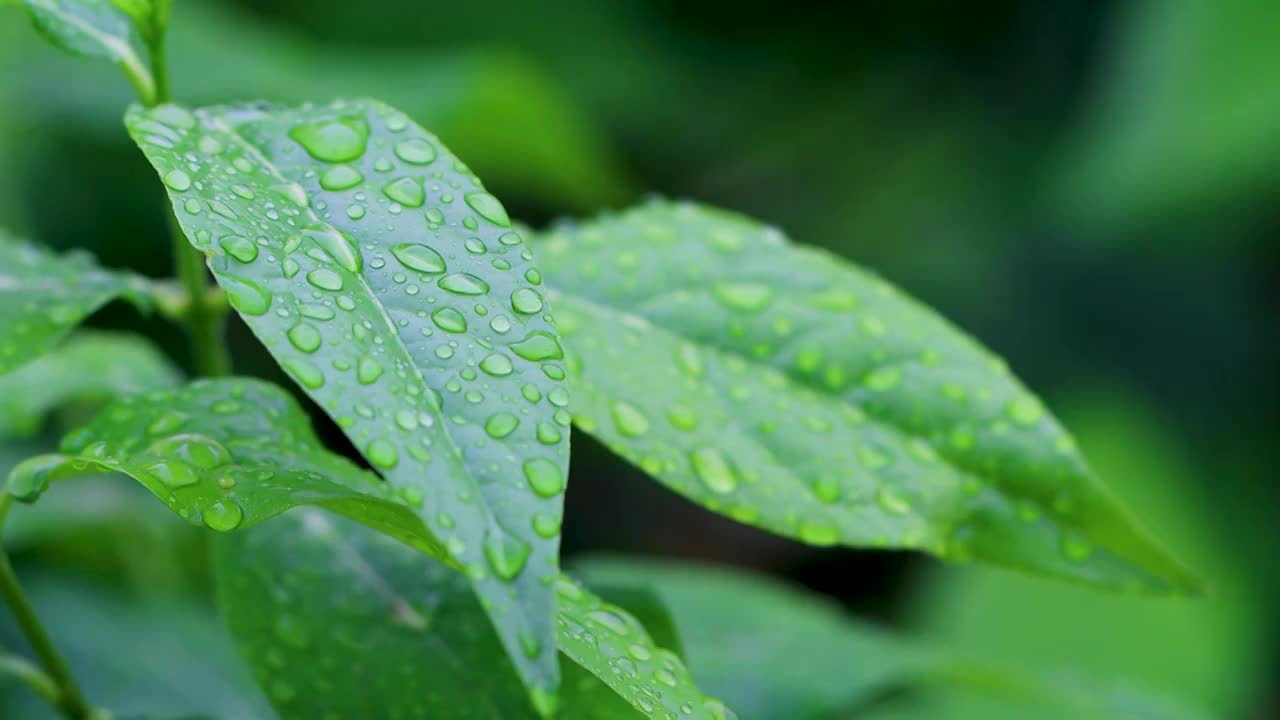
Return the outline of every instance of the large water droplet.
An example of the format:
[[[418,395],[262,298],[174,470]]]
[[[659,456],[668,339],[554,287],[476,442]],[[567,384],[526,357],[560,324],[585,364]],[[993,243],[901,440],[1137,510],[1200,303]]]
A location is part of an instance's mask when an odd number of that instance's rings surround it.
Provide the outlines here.
[[[490,566],[497,576],[505,580],[511,580],[517,577],[524,567],[531,550],[530,546],[522,540],[500,528],[496,528],[489,533],[484,544],[484,554]]]
[[[242,508],[233,500],[225,497],[202,511],[202,521],[210,529],[221,532],[226,532],[236,529],[242,523],[244,514]]]
[[[479,277],[468,273],[454,273],[441,278],[437,284],[443,289],[452,293],[471,296],[484,294],[489,291],[489,285]]]
[[[330,191],[340,191],[349,189],[361,183],[363,178],[360,172],[348,165],[336,165],[322,175],[320,181],[321,187]]]
[[[630,437],[637,437],[643,435],[649,430],[650,424],[648,418],[639,408],[625,401],[617,401],[611,407],[611,415],[616,428],[624,435]]]
[[[423,165],[428,164],[436,158],[437,154],[433,146],[425,140],[417,138],[411,138],[400,142],[394,148],[395,155],[404,162],[417,165]]]
[[[366,454],[371,464],[384,469],[390,469],[395,467],[398,462],[398,453],[395,446],[386,440],[382,439],[375,439],[368,444],[366,448]]]
[[[241,263],[247,264],[252,262],[258,257],[259,251],[257,245],[247,238],[236,235],[229,235],[218,239],[219,246],[229,255]]]
[[[513,432],[519,424],[519,419],[513,414],[505,413],[496,413],[487,419],[485,425],[485,430],[487,434],[496,439],[500,439],[505,437]]]
[[[554,336],[544,331],[533,331],[520,341],[511,344],[510,349],[520,357],[530,361],[538,361],[550,359],[563,359],[563,350],[558,341]]]
[[[289,136],[300,144],[315,159],[332,163],[348,162],[359,158],[364,152],[367,141],[367,131],[359,120],[345,119],[337,121],[299,125],[289,131]]]
[[[442,273],[446,270],[446,264],[444,258],[435,250],[425,245],[410,243],[395,245],[391,250],[393,256],[403,265],[407,268],[418,272],[435,274]]]
[[[336,272],[328,268],[321,267],[312,270],[307,273],[306,278],[309,283],[315,287],[323,290],[336,291],[343,289],[343,281],[341,276]]]
[[[303,232],[318,245],[340,266],[353,273],[360,273],[363,266],[362,257],[354,242],[342,233],[332,228],[323,228],[319,229],[309,229]]]
[[[227,464],[232,460],[231,453],[218,441],[205,435],[193,433],[186,433],[158,440],[150,445],[145,452],[149,454],[164,457],[174,457],[196,468],[207,470]]]
[[[705,447],[694,450],[690,455],[692,465],[695,473],[708,489],[718,494],[726,494],[732,492],[736,489],[738,482],[736,474],[729,462],[716,448]]]
[[[189,175],[184,171],[180,169],[173,169],[166,173],[162,179],[165,185],[171,189],[178,192],[183,192],[189,189],[192,185],[192,181]]]
[[[543,497],[551,497],[560,493],[564,488],[564,481],[559,467],[549,459],[537,458],[524,462],[523,467],[523,472],[531,487],[537,494]]]
[[[289,360],[282,363],[282,367],[297,379],[300,384],[309,389],[317,389],[323,386],[325,381],[323,373],[315,366],[307,362],[299,360]]]
[[[360,358],[357,364],[357,378],[361,385],[367,385],[371,384],[381,376],[383,372],[383,368],[380,363],[372,357],[365,356]]]
[[[262,287],[251,281],[227,275],[217,274],[217,280],[224,290],[230,303],[237,311],[250,316],[260,316],[266,313],[271,303],[271,296]]]
[[[465,194],[465,201],[477,214],[496,225],[503,227],[510,227],[510,220],[507,213],[501,203],[489,193],[480,191]]]
[[[300,323],[287,330],[287,338],[294,347],[303,352],[310,353],[314,352],[321,346],[321,336],[318,330],[313,326],[306,323]]]
[[[542,310],[544,305],[541,295],[535,290],[528,288],[519,288],[512,293],[511,298],[511,303],[513,308],[516,312],[529,315],[536,314]]]
[[[393,201],[407,207],[416,208],[421,207],[425,200],[425,193],[422,183],[415,178],[407,177],[401,177],[386,184],[382,189],[383,194]]]
[[[511,360],[506,356],[499,353],[494,353],[485,357],[480,363],[480,369],[492,376],[503,376],[510,375],[513,371],[513,366]]]

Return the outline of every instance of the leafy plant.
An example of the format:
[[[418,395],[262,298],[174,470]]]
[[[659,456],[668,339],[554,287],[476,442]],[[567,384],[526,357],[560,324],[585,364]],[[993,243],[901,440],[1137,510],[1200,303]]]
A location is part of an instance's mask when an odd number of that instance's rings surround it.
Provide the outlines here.
[[[799,596],[714,571],[655,570],[621,561],[584,567],[585,585],[560,571],[558,555],[572,424],[667,486],[717,513],[811,545],[919,549],[950,560],[985,562],[1112,590],[1193,593],[1200,581],[1147,535],[1095,477],[1066,431],[996,357],[889,283],[836,257],[792,244],[777,230],[711,207],[661,201],[542,233],[519,228],[465,164],[404,113],[371,98],[283,108],[265,102],[189,109],[171,102],[164,56],[168,1],[24,0],[37,30],[65,51],[111,60],[124,71],[142,101],[125,114],[126,129],[158,174],[171,202],[177,282],[153,281],[0,237],[0,397],[10,432],[30,432],[44,413],[71,400],[115,399],[62,439],[60,451],[19,462],[0,497],[0,522],[15,501],[31,504],[62,480],[111,472],[131,476],[182,519],[215,532],[216,591],[228,628],[281,717],[732,717],[729,706],[698,689],[700,680],[751,715],[820,717],[865,710],[880,689],[914,684],[971,687],[1034,701],[1073,715],[1123,716],[1126,709],[1045,674],[949,656],[865,630]],[[82,694],[6,560],[0,556],[0,590],[41,663],[6,654],[0,664],[70,718],[110,717]],[[292,394],[261,380],[233,377],[221,333],[228,308],[235,311],[299,388],[346,436],[367,467],[324,447]],[[87,315],[118,297],[185,327],[200,378],[186,383],[140,338],[84,333],[62,342]],[[757,638],[754,653],[737,654],[731,619]]]

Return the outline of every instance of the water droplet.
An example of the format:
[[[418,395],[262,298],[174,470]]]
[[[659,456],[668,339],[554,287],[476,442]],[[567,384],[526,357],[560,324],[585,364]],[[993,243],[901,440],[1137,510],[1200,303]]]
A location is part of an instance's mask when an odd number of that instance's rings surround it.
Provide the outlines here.
[[[444,290],[461,295],[481,295],[489,291],[489,285],[479,277],[468,273],[455,273],[442,277],[437,284]]]
[[[484,543],[484,554],[490,566],[498,577],[508,581],[516,578],[524,567],[531,550],[530,546],[522,540],[499,528],[495,528],[489,534]]]
[[[1028,394],[1021,394],[1009,402],[1006,409],[1007,415],[1017,424],[1028,427],[1036,425],[1044,415],[1044,410],[1042,405],[1035,397]]]
[[[688,343],[681,343],[677,349],[676,358],[677,363],[683,373],[693,378],[701,378],[705,371],[705,365],[701,354],[697,347]]]
[[[564,481],[559,467],[549,459],[537,458],[524,462],[523,467],[523,472],[531,487],[537,494],[543,497],[551,497],[560,493],[564,488]]]
[[[306,278],[309,283],[315,287],[323,290],[336,291],[343,289],[343,281],[340,275],[331,269],[322,267],[311,270],[307,273]]]
[[[708,447],[695,449],[690,455],[691,462],[695,473],[708,489],[717,494],[726,494],[734,491],[738,483],[737,477],[731,465],[717,449]]]
[[[480,369],[492,376],[503,376],[510,375],[513,371],[513,366],[511,360],[506,356],[499,353],[493,353],[484,358],[480,363]]]
[[[304,323],[299,323],[288,330],[287,335],[288,339],[293,346],[302,352],[311,353],[316,351],[321,346],[321,336],[318,330],[314,326]]]
[[[521,288],[514,291],[511,296],[511,303],[512,307],[516,312],[528,315],[536,314],[542,310],[544,305],[541,295],[535,290],[528,288]]]
[[[415,178],[407,177],[401,177],[386,184],[382,189],[383,194],[393,201],[407,207],[416,208],[421,207],[425,200],[425,193],[422,183]]]
[[[557,443],[561,440],[562,436],[561,432],[554,425],[547,423],[538,423],[536,430],[536,436],[538,441],[547,445],[553,445]]]
[[[801,540],[809,544],[819,546],[830,546],[839,542],[840,534],[837,527],[824,521],[805,520],[800,522],[797,534]]]
[[[467,323],[465,317],[458,311],[451,307],[441,307],[432,312],[431,316],[434,323],[441,329],[447,332],[454,333],[464,333],[467,329]]]
[[[391,250],[393,256],[408,269],[423,273],[443,273],[446,269],[446,264],[444,258],[432,248],[419,244],[407,243],[394,246]]]
[[[488,418],[485,423],[485,430],[488,435],[496,439],[501,439],[512,433],[517,427],[520,421],[516,416],[509,413],[496,413]]]
[[[383,439],[379,438],[369,443],[364,449],[365,457],[369,457],[369,462],[388,471],[395,466],[400,461],[400,455],[396,450],[396,446]]]
[[[893,488],[883,484],[879,489],[877,493],[877,501],[881,507],[891,514],[898,515],[905,515],[911,512],[912,508],[909,500],[896,492]]]
[[[363,178],[360,172],[348,165],[339,164],[332,167],[321,176],[320,184],[323,189],[331,191],[340,191],[349,189],[361,183]]]
[[[611,414],[614,424],[623,435],[630,437],[637,437],[646,433],[650,426],[647,416],[639,409],[633,405],[624,401],[614,402],[611,408]]]
[[[425,165],[433,161],[437,155],[434,147],[424,139],[412,138],[397,143],[394,149],[395,155],[404,162],[417,165]]]
[[[353,273],[360,273],[363,266],[362,258],[358,249],[353,241],[342,233],[332,228],[310,229],[305,231],[306,236],[313,240],[320,248],[340,266]]]
[[[520,357],[530,361],[537,361],[549,359],[563,359],[563,351],[557,339],[552,335],[544,331],[533,331],[520,341],[511,344],[510,349]]]
[[[242,522],[244,513],[242,509],[235,501],[228,498],[224,498],[216,502],[211,506],[202,511],[202,520],[205,525],[214,531],[227,532],[236,529]]]
[[[561,522],[559,518],[549,513],[536,513],[532,519],[532,525],[534,530],[540,537],[547,538],[552,538],[559,534],[561,529]]]
[[[325,162],[336,163],[348,162],[359,158],[364,152],[367,140],[367,131],[360,122],[351,118],[337,121],[299,125],[290,130],[289,136],[300,144],[314,158]]]
[[[241,263],[247,264],[252,262],[258,257],[259,251],[257,245],[247,238],[236,235],[229,235],[218,239],[219,246],[229,255]]]
[[[1063,535],[1062,546],[1062,553],[1070,560],[1076,562],[1082,562],[1088,558],[1092,553],[1092,546],[1083,536],[1074,531],[1068,531]]]
[[[671,406],[667,411],[666,416],[671,425],[676,428],[682,430],[695,430],[698,424],[698,416],[694,410],[684,405],[677,404]]]
[[[230,463],[232,459],[231,453],[220,443],[211,437],[194,433],[186,433],[158,440],[145,449],[147,454],[165,457],[175,457],[197,469],[208,470]]]
[[[197,484],[199,480],[198,475],[192,467],[184,462],[176,461],[160,461],[146,468],[146,474],[158,480],[164,485],[171,488],[179,488]]]
[[[727,307],[734,310],[745,312],[757,312],[765,308],[773,298],[773,290],[768,286],[760,283],[740,282],[721,282],[712,287],[713,296]]]
[[[492,223],[501,227],[510,227],[510,220],[501,203],[493,196],[486,192],[479,191],[466,194],[464,198],[467,204],[479,215]]]
[[[282,363],[282,367],[292,375],[305,387],[311,389],[317,389],[323,386],[325,381],[323,374],[318,368],[311,364],[300,360],[289,360]]]
[[[360,358],[357,364],[357,378],[361,385],[369,385],[376,381],[383,373],[383,368],[373,357],[365,356]]]
[[[191,188],[192,181],[189,175],[184,171],[180,169],[173,169],[166,173],[162,178],[165,185],[171,189],[178,192],[183,192]]]
[[[863,385],[869,389],[879,391],[887,391],[897,386],[901,379],[901,372],[899,368],[890,366],[875,369],[868,373],[863,379]]]

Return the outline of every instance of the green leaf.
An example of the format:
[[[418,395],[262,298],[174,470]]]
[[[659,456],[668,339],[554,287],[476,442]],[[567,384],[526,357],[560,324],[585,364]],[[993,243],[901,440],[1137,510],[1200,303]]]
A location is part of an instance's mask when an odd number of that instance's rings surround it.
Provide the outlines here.
[[[181,382],[181,374],[155,346],[141,338],[125,334],[91,331],[82,331],[51,352],[17,370],[0,377],[0,437],[33,435],[48,412],[73,400],[106,400],[119,395],[175,386]]]
[[[50,570],[47,561],[18,567],[25,590],[85,694],[94,705],[111,709],[114,718],[218,718],[222,720],[266,720],[274,716],[209,603],[157,593],[153,587],[135,595],[98,579]],[[0,708],[4,708],[4,717],[25,720],[58,720],[65,717],[28,690],[0,680]],[[8,612],[0,612],[0,648],[26,648],[26,642]],[[198,552],[190,561],[204,563],[207,555]]]
[[[440,142],[396,111],[372,100],[290,110],[249,107],[189,111],[173,106],[129,111],[129,130],[166,183],[180,223],[243,318],[275,358],[335,421],[391,485],[422,500],[418,516],[472,578],[520,671],[532,687],[551,692],[559,680],[553,652],[527,656],[519,638],[532,635],[544,647],[551,646],[553,593],[569,444],[562,352],[542,293],[540,273],[501,205]]]
[[[591,583],[634,583],[654,589],[673,616],[685,642],[689,666],[704,688],[760,719],[795,720],[804,718],[863,717],[866,709],[905,690],[926,693],[954,703],[972,698],[1017,708],[1013,717],[1060,718],[1198,718],[1202,715],[1149,691],[1110,679],[1046,671],[1024,663],[999,663],[939,648],[855,620],[825,598],[778,582],[727,569],[679,563],[596,557],[574,567]]]
[[[167,28],[171,11],[171,0],[112,0],[113,4],[132,19],[135,27],[145,43],[153,47],[163,40],[164,33]]]
[[[177,390],[160,390],[116,400],[87,425],[68,434],[61,443],[62,454],[37,456],[21,463],[11,471],[6,489],[22,502],[34,502],[53,482],[111,470],[132,476],[186,521],[223,532],[250,527],[301,504],[312,504],[349,516],[423,551],[447,559],[449,555],[412,508],[415,503],[373,474],[326,450],[314,436],[305,413],[286,392],[267,383],[248,379],[199,380]]]
[[[112,0],[21,0],[28,10],[34,26],[46,40],[66,52],[87,57],[107,59],[120,67],[143,99],[149,101],[155,96],[155,83],[134,21],[137,17],[132,10],[124,10]],[[129,2],[131,9],[139,3]]]
[[[0,374],[7,373],[49,351],[72,329],[86,317],[111,300],[123,297],[142,309],[149,307],[150,295],[143,279],[128,273],[101,269],[88,254],[76,251],[58,255],[48,250],[16,239],[0,231]]]
[[[214,552],[218,598],[231,632],[283,718],[364,717],[533,718],[516,676],[503,661],[503,651],[463,578],[439,564],[365,528],[313,510],[299,510],[255,530],[219,538]],[[558,643],[561,651],[575,662],[567,666],[559,718],[634,718],[638,714],[605,687],[607,683],[646,717],[729,718],[721,703],[705,698],[693,684],[682,662],[673,654],[654,645],[642,626],[621,608],[606,604],[570,579],[559,578]]]
[[[657,202],[582,226],[565,226],[538,243],[569,350],[576,424],[679,493],[732,518],[816,545],[918,548],[952,560],[974,559],[1097,585],[1184,591],[1199,586],[1193,576],[1140,529],[1091,472],[1068,434],[999,360],[933,313],[886,282],[820,250],[792,246],[780,232],[739,216],[691,205]]]

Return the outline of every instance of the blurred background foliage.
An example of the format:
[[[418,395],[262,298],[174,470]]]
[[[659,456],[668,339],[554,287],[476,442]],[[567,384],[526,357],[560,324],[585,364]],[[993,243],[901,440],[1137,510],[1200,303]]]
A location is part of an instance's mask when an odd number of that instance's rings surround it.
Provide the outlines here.
[[[1061,414],[1099,470],[1151,527],[1215,585],[1209,598],[1143,600],[1109,596],[981,568],[945,566],[910,554],[807,549],[731,523],[688,505],[577,434],[564,540],[568,558],[587,550],[680,558],[738,566],[805,586],[868,626],[848,654],[830,658],[852,689],[885,669],[875,647],[881,630],[994,661],[1042,667],[1145,688],[1216,718],[1280,717],[1276,457],[1280,411],[1277,317],[1280,296],[1280,4],[1255,0],[904,2],[854,8],[839,4],[745,0],[731,10],[674,0],[442,3],[395,0],[178,0],[169,45],[177,98],[192,105],[262,98],[288,103],[357,95],[375,96],[405,110],[465,158],[515,215],[534,225],[631,203],[651,192],[726,206],[777,224],[800,242],[823,246],[880,272],[992,346]],[[205,711],[225,717],[257,717],[264,709],[212,614],[201,534],[183,527],[128,483],[107,479],[52,493],[36,509],[18,508],[4,540],[94,699],[124,711]],[[113,68],[67,58],[42,44],[16,9],[3,8],[0,25],[0,225],[52,246],[89,248],[109,264],[159,276],[170,272],[160,187],[120,125],[130,88]],[[969,696],[945,686],[882,696],[872,707],[812,710],[813,717],[940,718],[1044,717],[1014,703]],[[92,324],[154,337],[178,365],[191,367],[181,336],[158,320],[112,305]],[[86,410],[72,406],[31,433],[1,422],[0,465],[52,444],[61,426]],[[238,371],[283,379],[246,330],[235,323],[229,338]],[[25,690],[0,682],[5,718],[45,717]],[[702,683],[732,700],[744,691],[709,668]],[[0,623],[0,643],[23,647],[7,619]],[[684,630],[696,673],[699,653]]]

